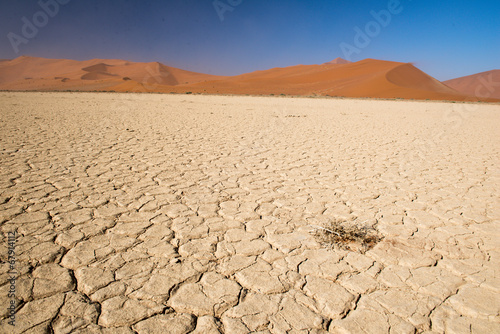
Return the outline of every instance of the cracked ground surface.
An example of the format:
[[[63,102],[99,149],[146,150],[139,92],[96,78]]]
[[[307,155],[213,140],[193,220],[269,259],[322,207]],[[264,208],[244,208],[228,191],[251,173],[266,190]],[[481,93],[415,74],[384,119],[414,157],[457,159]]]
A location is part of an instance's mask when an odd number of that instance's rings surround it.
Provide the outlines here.
[[[455,333],[500,333],[500,239],[499,106],[417,102],[204,96],[83,93],[0,93],[0,216],[2,241],[0,247],[0,333]],[[311,233],[311,228],[335,219],[345,219],[374,225],[385,239],[365,253],[322,248]],[[8,325],[9,288],[8,232],[17,232],[15,269],[16,327]]]

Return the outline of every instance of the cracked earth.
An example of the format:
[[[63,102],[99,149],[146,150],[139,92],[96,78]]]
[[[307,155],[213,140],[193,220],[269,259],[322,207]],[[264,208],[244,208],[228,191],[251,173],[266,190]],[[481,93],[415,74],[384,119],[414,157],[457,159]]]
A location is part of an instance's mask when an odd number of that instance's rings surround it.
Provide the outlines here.
[[[80,93],[5,93],[0,93],[0,220],[1,224],[0,267],[0,333],[404,333],[500,333],[500,201],[499,140],[500,109],[499,105],[466,105],[453,103],[134,94]],[[377,229],[384,239],[365,253],[325,247],[314,238],[313,227],[338,219],[369,224]],[[9,233],[16,232],[15,269],[16,327],[9,325],[10,281],[8,257]]]

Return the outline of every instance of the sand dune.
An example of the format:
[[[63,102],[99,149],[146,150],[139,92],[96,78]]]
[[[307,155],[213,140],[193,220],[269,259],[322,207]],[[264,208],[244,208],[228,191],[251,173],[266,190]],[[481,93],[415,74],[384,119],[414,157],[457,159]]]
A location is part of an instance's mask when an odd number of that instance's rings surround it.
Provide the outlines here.
[[[102,63],[99,63],[88,67],[82,68],[83,71],[88,72],[81,76],[80,78],[84,80],[91,80],[108,79],[109,77],[118,76],[118,75],[110,73],[108,73],[108,69],[112,66]]]
[[[300,65],[254,72],[221,80],[190,85],[173,87],[175,92],[190,91],[200,93],[262,94],[315,95],[321,95],[355,97],[393,98],[416,99],[453,100],[467,100],[467,96],[448,87],[410,64],[370,59],[366,59],[355,63],[311,65]]]
[[[218,76],[192,72],[168,66],[158,62],[140,63],[114,59],[95,59],[84,61],[39,58],[22,56],[13,60],[0,62],[0,90],[80,90],[87,91],[96,90],[126,92],[160,92],[226,94],[283,95],[311,95],[357,97],[447,100],[477,100],[496,101],[492,99],[480,98],[463,90],[458,91],[438,81],[410,64],[372,59],[367,59],[353,63],[341,58],[319,65],[299,65],[253,72],[230,77]]]
[[[464,94],[475,96],[479,98],[489,97],[492,98],[500,99],[500,70],[489,71],[449,80],[444,82],[446,85]]]
[[[129,62],[124,60],[110,59],[95,59],[84,61],[80,61],[60,59],[50,59],[22,56],[12,60],[0,62],[0,89],[15,90],[62,90],[71,89],[88,90],[99,89],[106,90],[123,82],[125,78],[144,84],[151,83],[166,85],[189,84],[207,80],[219,79],[223,77],[192,72],[166,66],[157,62],[143,63]],[[59,78],[67,78],[64,82]]]

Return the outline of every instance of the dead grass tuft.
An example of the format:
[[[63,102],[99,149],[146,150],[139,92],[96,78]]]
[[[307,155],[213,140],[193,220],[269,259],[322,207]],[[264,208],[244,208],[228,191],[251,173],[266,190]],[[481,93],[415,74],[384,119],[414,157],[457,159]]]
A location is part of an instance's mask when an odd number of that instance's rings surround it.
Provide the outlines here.
[[[335,220],[321,226],[311,226],[313,229],[312,233],[321,245],[328,248],[338,248],[344,250],[353,251],[363,253],[375,246],[383,238],[373,226],[363,225],[363,223],[357,223],[354,221],[347,221]]]

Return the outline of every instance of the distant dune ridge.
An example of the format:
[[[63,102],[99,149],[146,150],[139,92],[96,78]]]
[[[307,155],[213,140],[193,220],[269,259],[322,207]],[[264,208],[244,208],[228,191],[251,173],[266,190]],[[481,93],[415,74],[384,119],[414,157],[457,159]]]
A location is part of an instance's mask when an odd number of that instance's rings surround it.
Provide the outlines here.
[[[481,98],[493,98],[500,99],[500,69],[480,73],[462,77],[443,82],[448,86],[464,94],[475,96]]]
[[[411,64],[371,59],[367,59],[353,63],[341,58],[319,65],[299,65],[253,72],[235,76],[219,76],[193,72],[167,66],[158,62],[144,63],[113,59],[96,59],[81,61],[22,56],[12,60],[0,61],[0,89],[8,90],[62,91],[69,90],[92,91],[144,92],[209,93],[209,94],[306,95],[382,98],[392,98],[472,101],[476,100],[493,101],[500,98],[498,87],[496,93],[488,97],[484,91],[482,96],[475,95],[478,77],[473,76],[456,79],[442,83],[416,68]],[[500,75],[498,70],[481,75],[490,75],[497,83]]]
[[[339,57],[329,62],[325,63],[326,64],[344,64],[351,63],[351,61],[346,60],[342,58]]]
[[[113,87],[119,85],[128,79],[138,85],[153,88],[159,85],[166,86],[172,86],[180,84],[190,84],[202,81],[217,80],[224,77],[187,71],[167,66],[157,62],[143,63],[112,59],[95,59],[84,61],[80,61],[60,59],[50,59],[22,56],[9,61],[0,62],[0,89],[19,90],[113,90]]]

